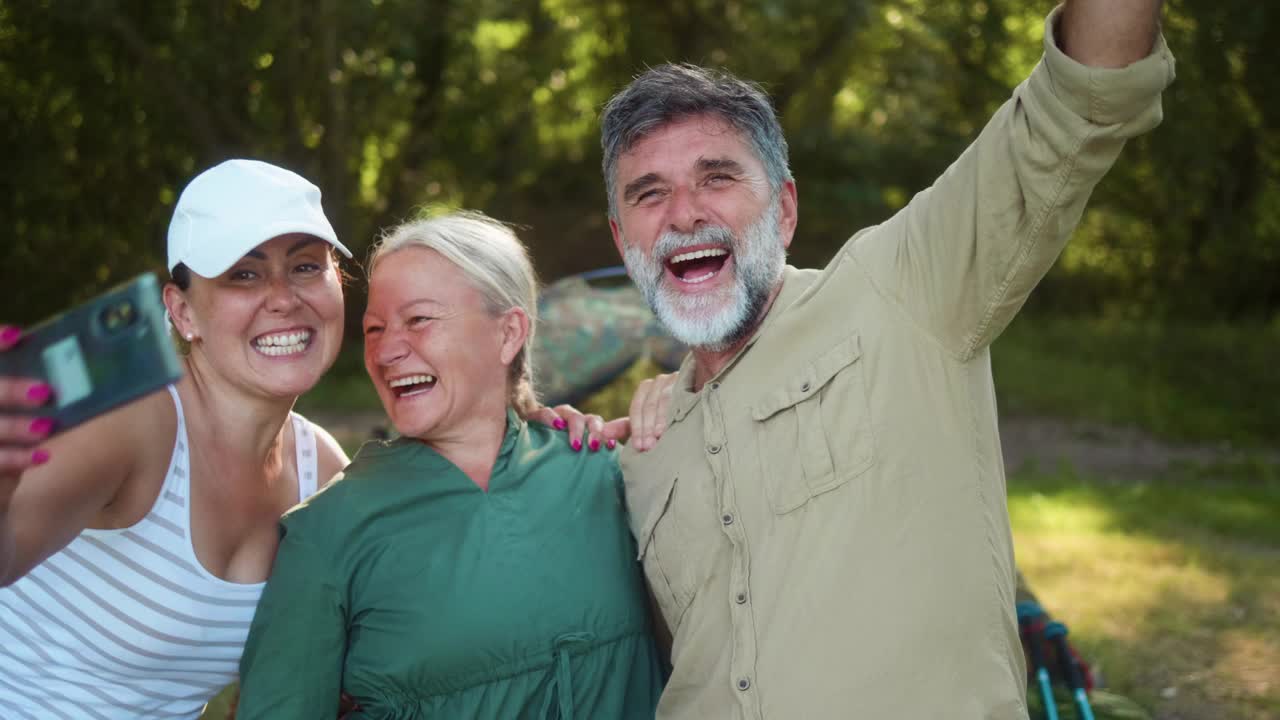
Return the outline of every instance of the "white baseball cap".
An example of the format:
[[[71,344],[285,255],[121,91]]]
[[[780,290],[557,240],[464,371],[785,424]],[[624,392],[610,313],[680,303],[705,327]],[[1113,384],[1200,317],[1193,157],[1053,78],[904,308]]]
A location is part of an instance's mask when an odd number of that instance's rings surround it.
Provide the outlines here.
[[[338,239],[321,206],[321,192],[315,185],[295,173],[264,162],[244,159],[231,159],[204,171],[190,182],[179,197],[168,230],[168,267],[171,272],[180,262],[201,277],[211,278],[222,274],[255,247],[277,236],[294,233],[312,235],[329,243],[349,258],[353,255]]]

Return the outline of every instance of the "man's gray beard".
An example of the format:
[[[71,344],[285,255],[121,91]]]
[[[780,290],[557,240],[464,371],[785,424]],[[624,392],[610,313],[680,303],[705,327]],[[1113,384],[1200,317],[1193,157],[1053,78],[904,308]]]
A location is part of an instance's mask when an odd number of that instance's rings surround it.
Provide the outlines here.
[[[776,198],[745,231],[741,242],[725,227],[704,225],[691,234],[669,231],[661,236],[651,255],[647,256],[635,245],[624,242],[624,261],[633,280],[660,321],[677,340],[691,347],[712,352],[722,352],[749,336],[754,330],[774,288],[780,279],[785,262],[785,250],[779,234],[780,198]],[[734,282],[714,293],[685,295],[668,286],[664,264],[653,258],[667,258],[684,248],[705,244],[726,247],[732,251],[734,263]]]

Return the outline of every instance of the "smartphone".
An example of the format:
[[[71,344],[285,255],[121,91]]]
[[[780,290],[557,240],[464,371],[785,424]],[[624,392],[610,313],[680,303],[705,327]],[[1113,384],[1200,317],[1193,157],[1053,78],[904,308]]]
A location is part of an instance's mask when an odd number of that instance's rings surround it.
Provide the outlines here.
[[[54,389],[54,398],[42,408],[19,410],[33,416],[53,417],[56,434],[179,380],[183,368],[168,331],[168,323],[160,296],[160,287],[155,275],[147,272],[80,305],[52,317],[27,330],[17,346],[0,353],[0,375],[29,377],[49,383]]]

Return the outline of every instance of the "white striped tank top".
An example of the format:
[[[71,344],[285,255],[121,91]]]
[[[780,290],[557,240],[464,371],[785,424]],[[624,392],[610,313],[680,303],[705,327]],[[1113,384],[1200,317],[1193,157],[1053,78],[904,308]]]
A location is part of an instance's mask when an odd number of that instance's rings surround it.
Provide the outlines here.
[[[169,387],[177,409],[177,432],[168,472],[155,505],[138,524],[123,530],[86,530],[64,548],[9,587],[0,589],[0,717],[32,720],[146,718],[196,718],[208,700],[237,676],[238,663],[264,583],[241,584],[225,581],[209,573],[196,558],[190,535],[189,465],[184,414],[175,388]],[[310,422],[293,413],[300,497],[315,493],[317,464],[315,438]]]

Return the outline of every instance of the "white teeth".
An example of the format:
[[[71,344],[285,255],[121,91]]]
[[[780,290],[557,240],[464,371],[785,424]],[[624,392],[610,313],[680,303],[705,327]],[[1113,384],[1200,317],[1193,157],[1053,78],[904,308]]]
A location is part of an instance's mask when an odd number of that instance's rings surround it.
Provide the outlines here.
[[[670,263],[678,263],[708,257],[718,257],[727,255],[729,251],[719,248],[712,248],[696,251],[678,254],[670,258]]]
[[[312,336],[311,331],[298,331],[294,332],[263,336],[253,341],[254,347],[260,352],[269,356],[279,356],[299,353],[305,350]]]
[[[421,374],[403,377],[392,380],[388,383],[390,388],[396,388],[425,383],[426,384],[434,383],[436,379],[435,376],[427,374]]]

